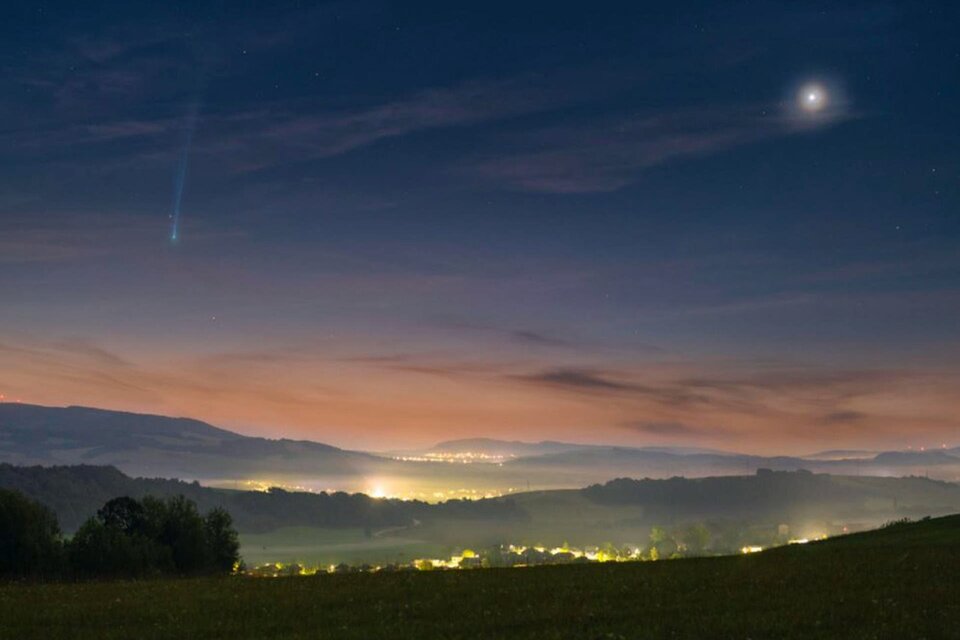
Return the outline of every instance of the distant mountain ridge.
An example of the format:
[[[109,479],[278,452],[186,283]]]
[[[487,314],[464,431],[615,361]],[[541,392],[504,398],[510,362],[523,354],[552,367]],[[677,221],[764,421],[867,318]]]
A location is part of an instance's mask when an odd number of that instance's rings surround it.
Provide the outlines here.
[[[761,468],[786,471],[805,470],[831,474],[896,476],[921,475],[952,481],[960,481],[960,448],[892,452],[829,451],[809,456],[761,456],[691,447],[631,447],[570,443],[550,440],[530,442],[477,438],[450,440],[408,455],[377,455],[305,440],[273,439],[246,436],[196,420],[80,407],[48,407],[0,402],[0,462],[22,465],[111,465],[130,475],[198,480],[211,485],[234,486],[241,481],[352,491],[369,491],[385,479],[404,491],[389,494],[428,499],[452,496],[448,488],[464,488],[460,495],[507,493],[523,488],[575,488],[622,477],[644,478],[695,477],[750,474]],[[496,464],[440,464],[423,460],[437,454],[466,452],[502,457]]]
[[[620,449],[638,451],[672,453],[680,455],[702,453],[721,455],[737,455],[719,450],[699,447],[661,446],[650,446],[634,447],[618,445],[586,444],[547,440],[533,442],[514,440],[504,440],[489,438],[467,438],[440,442],[425,451],[439,453],[469,452],[508,457],[522,457],[558,454],[580,451],[590,451]]]
[[[501,440],[490,438],[466,438],[439,442],[427,451],[438,453],[454,453],[469,452],[495,456],[515,457],[553,453],[558,453],[586,448],[592,446],[554,441],[525,442],[516,440],[512,441]]]
[[[960,448],[919,451],[899,451],[829,450],[803,456],[764,456],[697,447],[667,446],[633,446],[572,443],[553,441],[530,442],[501,440],[486,438],[470,438],[442,442],[425,451],[441,453],[469,452],[516,458],[506,463],[519,465],[524,464],[539,466],[586,466],[598,464],[644,463],[659,473],[670,472],[666,467],[704,466],[715,471],[731,468],[738,473],[750,473],[759,468],[788,471],[805,469],[826,472],[837,470],[848,472],[870,471],[872,464],[899,467],[926,467],[942,465],[960,465]]]
[[[136,474],[194,478],[231,477],[240,472],[248,474],[279,469],[295,472],[322,470],[327,473],[349,473],[378,459],[362,452],[348,451],[317,442],[281,439],[277,440],[244,436],[197,420],[72,406],[61,408],[13,403],[0,404],[0,461],[16,464],[108,464]]]
[[[833,459],[862,459],[875,457],[878,451],[846,449],[834,449],[832,450],[827,450],[801,456],[803,458],[813,460],[824,459],[828,460]]]

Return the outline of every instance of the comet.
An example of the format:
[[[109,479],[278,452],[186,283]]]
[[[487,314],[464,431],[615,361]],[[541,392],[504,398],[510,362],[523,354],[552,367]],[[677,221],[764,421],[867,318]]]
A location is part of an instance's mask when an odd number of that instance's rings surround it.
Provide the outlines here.
[[[199,108],[199,103],[192,105],[187,115],[184,130],[184,142],[174,176],[174,185],[172,206],[169,217],[171,222],[170,235],[170,243],[177,243],[180,237],[181,208],[193,138],[196,127]]]

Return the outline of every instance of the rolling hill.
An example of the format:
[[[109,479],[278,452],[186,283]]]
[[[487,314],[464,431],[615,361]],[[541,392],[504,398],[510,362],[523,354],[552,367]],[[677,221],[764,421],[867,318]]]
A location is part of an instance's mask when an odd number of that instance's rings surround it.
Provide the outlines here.
[[[16,490],[54,509],[63,530],[71,533],[107,501],[118,496],[142,497],[148,495],[165,497],[183,495],[192,500],[204,511],[214,507],[223,507],[231,513],[238,529],[243,532],[271,531],[279,528],[307,526],[325,528],[366,527],[404,527],[419,519],[446,518],[455,520],[480,518],[505,522],[524,516],[511,501],[452,501],[440,504],[372,498],[363,494],[294,492],[277,489],[266,491],[243,491],[205,487],[196,482],[157,478],[131,478],[114,467],[85,465],[43,467],[0,464],[0,488]]]
[[[383,455],[347,450],[311,441],[244,436],[197,420],[75,407],[56,408],[0,402],[0,462],[22,465],[111,465],[130,475],[198,480],[209,485],[240,487],[242,482],[356,492],[372,492],[377,486],[384,495],[434,501],[455,497],[507,494],[522,490],[578,488],[620,477],[653,478],[749,475],[762,468],[787,471],[804,470],[838,475],[921,476],[960,482],[960,457],[954,449],[866,454],[835,452],[823,457],[760,456],[684,447],[620,447],[547,441],[532,443],[479,438],[443,442],[425,451]],[[500,457],[466,464],[450,464],[436,461],[467,452]],[[428,462],[425,453],[442,454]]]
[[[330,476],[364,473],[369,466],[382,463],[382,459],[364,453],[344,450],[328,445],[309,441],[248,437],[195,420],[79,407],[58,408],[9,403],[0,404],[0,462],[19,464],[61,465],[70,464],[112,465],[135,475],[174,477],[191,479],[242,478],[273,472]]]
[[[517,541],[558,544],[566,540],[588,545],[604,541],[622,543],[643,541],[652,525],[671,526],[690,522],[719,521],[769,527],[786,523],[796,530],[825,530],[847,525],[861,528],[900,518],[939,515],[960,511],[960,485],[918,477],[896,478],[841,476],[795,472],[761,471],[752,475],[690,479],[642,480],[620,479],[580,489],[523,492],[504,497],[472,501],[452,500],[437,504],[373,498],[360,494],[281,491],[242,491],[206,487],[197,483],[166,479],[133,478],[112,467],[88,466],[26,467],[0,464],[0,487],[18,490],[54,509],[65,529],[71,531],[107,501],[118,496],[170,495],[183,494],[205,509],[221,505],[233,514],[240,531],[267,531],[288,527],[403,527],[419,521],[419,535],[453,544],[482,546]]]

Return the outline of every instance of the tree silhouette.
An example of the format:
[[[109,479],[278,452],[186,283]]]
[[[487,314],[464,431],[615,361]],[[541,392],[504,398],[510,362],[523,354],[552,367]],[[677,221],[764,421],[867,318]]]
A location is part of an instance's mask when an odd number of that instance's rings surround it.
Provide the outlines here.
[[[63,552],[61,532],[55,514],[46,507],[17,492],[0,489],[0,575],[52,574],[59,571]]]
[[[233,527],[231,515],[225,510],[220,508],[215,508],[208,513],[204,520],[205,533],[208,550],[208,561],[213,571],[219,573],[231,572],[239,561],[239,542],[237,532]]]
[[[97,513],[97,517],[105,526],[118,529],[128,534],[143,533],[146,522],[146,513],[142,504],[136,500],[127,496],[123,496],[108,501]]]
[[[193,575],[231,572],[239,560],[239,543],[230,514],[216,507],[203,518],[194,503],[182,496],[163,499],[147,496],[141,502],[127,496],[111,500],[99,510],[96,518],[91,518],[80,527],[69,546],[71,565],[79,575],[98,576],[139,576],[155,574]]]

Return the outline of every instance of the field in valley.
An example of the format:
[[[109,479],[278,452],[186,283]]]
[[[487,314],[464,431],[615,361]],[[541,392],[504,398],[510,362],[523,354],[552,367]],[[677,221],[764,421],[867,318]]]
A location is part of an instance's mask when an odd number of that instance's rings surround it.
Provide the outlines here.
[[[451,553],[447,546],[419,539],[416,529],[367,531],[357,528],[331,529],[312,527],[289,527],[265,533],[240,535],[242,557],[249,568],[268,563],[297,563],[309,567],[345,563],[353,565],[370,564],[408,563],[415,558],[428,557],[445,557]]]
[[[44,584],[9,584],[0,586],[0,638],[301,638],[708,638],[960,638],[960,516],[951,516],[806,545],[785,547],[753,555],[652,562],[506,569],[330,575],[270,579],[236,578]]]

